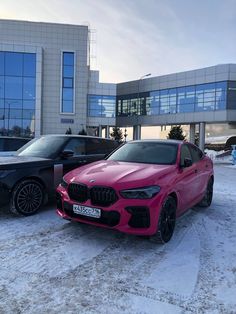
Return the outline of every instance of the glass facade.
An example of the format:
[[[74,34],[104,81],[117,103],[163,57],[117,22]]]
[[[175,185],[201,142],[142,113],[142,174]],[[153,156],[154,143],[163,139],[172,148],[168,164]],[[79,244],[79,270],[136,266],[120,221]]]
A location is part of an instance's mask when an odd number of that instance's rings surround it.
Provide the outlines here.
[[[35,120],[35,108],[36,86],[36,54],[32,53],[4,52],[0,50],[0,135],[29,136],[34,136]]]
[[[74,113],[74,61],[74,53],[72,52],[63,52],[62,57],[62,95],[61,112],[64,113]]]
[[[118,96],[117,111],[118,116],[147,115],[157,115],[181,113],[194,112],[207,111],[222,110],[226,109],[227,82],[217,82],[213,83],[174,88],[161,90],[148,92],[122,96]]]
[[[114,96],[94,95],[88,95],[88,116],[93,117],[115,117],[116,107],[116,97]]]

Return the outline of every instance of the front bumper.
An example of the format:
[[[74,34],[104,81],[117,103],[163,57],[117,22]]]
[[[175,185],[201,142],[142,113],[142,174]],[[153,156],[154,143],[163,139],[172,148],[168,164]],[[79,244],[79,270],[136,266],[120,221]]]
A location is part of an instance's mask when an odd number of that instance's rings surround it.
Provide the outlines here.
[[[162,197],[160,193],[152,199],[147,199],[143,200],[119,198],[115,203],[108,207],[95,206],[101,209],[101,217],[97,218],[89,217],[77,214],[73,212],[73,204],[77,204],[85,206],[94,207],[89,200],[84,203],[79,203],[70,199],[66,191],[67,190],[60,186],[57,189],[57,211],[58,215],[65,219],[70,220],[87,223],[90,224],[107,228],[115,229],[126,233],[138,235],[152,235],[156,232],[159,214],[162,202]]]

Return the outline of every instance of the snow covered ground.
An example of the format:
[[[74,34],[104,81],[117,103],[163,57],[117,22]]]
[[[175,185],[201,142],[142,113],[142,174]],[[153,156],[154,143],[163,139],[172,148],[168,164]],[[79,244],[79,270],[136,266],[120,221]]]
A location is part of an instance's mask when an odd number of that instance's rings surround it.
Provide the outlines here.
[[[49,206],[35,216],[24,218],[16,218],[4,210],[0,210],[0,313],[103,313],[175,313],[236,313],[236,167],[226,163],[215,165],[215,180],[214,199],[210,208],[206,209],[194,208],[178,220],[173,239],[167,245],[157,245],[141,238],[126,235],[113,231],[65,221],[56,216],[53,206]]]

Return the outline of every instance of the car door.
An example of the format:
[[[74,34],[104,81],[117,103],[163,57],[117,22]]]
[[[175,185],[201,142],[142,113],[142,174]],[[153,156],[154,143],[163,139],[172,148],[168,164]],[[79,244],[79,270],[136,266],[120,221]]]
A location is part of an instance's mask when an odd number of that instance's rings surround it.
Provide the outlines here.
[[[69,151],[73,151],[74,155],[70,157],[63,159],[59,160],[63,165],[63,175],[68,172],[76,168],[91,162],[87,155],[86,154],[86,143],[85,138],[71,138],[67,143],[64,148],[64,151],[68,150]]]
[[[196,164],[193,163],[191,166],[187,167],[184,166],[184,161],[186,157],[192,161],[192,156],[190,152],[189,147],[186,143],[181,146],[180,155],[180,160],[179,175],[178,175],[176,184],[178,193],[179,195],[179,213],[180,213],[191,207],[194,203],[195,200],[197,196],[197,192],[196,190],[197,186],[197,182],[196,178],[197,174]]]
[[[197,171],[196,182],[196,188],[199,196],[201,199],[201,197],[204,192],[205,191],[208,179],[208,165],[204,157],[204,155],[202,151],[197,147],[193,145],[189,144],[190,154],[191,152],[193,162],[196,166]]]

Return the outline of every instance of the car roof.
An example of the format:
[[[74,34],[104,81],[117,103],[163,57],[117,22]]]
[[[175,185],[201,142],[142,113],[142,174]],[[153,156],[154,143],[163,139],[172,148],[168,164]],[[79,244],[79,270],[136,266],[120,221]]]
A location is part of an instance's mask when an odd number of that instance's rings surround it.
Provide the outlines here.
[[[38,138],[43,137],[58,137],[73,138],[85,138],[100,139],[114,141],[113,139],[104,138],[96,136],[81,135],[65,134],[49,134],[45,135],[42,135]]]
[[[159,143],[163,143],[170,144],[168,143],[177,144],[179,145],[184,143],[188,143],[189,142],[179,140],[167,139],[145,139],[141,140],[137,140],[131,141],[128,143],[141,142],[148,142]]]

